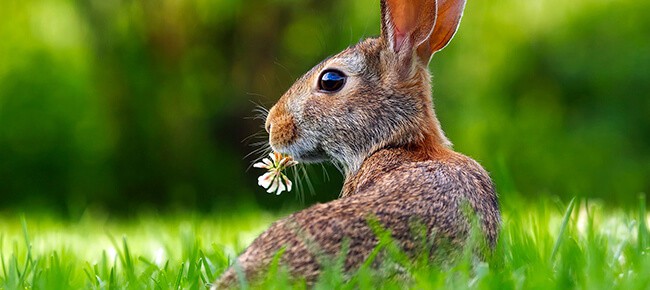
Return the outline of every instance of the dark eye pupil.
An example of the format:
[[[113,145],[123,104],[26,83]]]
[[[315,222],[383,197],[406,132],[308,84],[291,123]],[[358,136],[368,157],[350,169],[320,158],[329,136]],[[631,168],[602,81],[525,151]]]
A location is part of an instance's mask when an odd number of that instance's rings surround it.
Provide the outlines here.
[[[346,76],[341,72],[334,70],[329,70],[324,72],[321,76],[319,84],[321,90],[329,92],[335,92],[341,89],[345,82]]]

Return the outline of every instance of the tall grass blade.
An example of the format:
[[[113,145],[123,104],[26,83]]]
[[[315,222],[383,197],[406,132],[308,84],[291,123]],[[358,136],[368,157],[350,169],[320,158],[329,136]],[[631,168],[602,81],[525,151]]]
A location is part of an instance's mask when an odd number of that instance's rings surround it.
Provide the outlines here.
[[[128,245],[126,237],[124,236],[122,240],[123,241],[123,245],[124,261],[127,263],[124,265],[128,271],[130,276],[135,276],[134,269],[133,261]]]
[[[287,248],[283,247],[281,249],[277,251],[272,260],[268,268],[267,273],[267,278],[271,283],[277,277],[278,273],[280,270],[280,261],[282,256],[286,250],[286,249]]]
[[[93,278],[93,274],[91,274],[90,269],[89,271],[90,266],[87,262],[86,264],[86,267],[83,268],[83,270],[91,285],[95,286],[99,286],[98,284],[98,280]]]
[[[30,266],[32,263],[32,255],[31,250],[32,248],[27,228],[27,224],[26,219],[24,215],[21,215],[21,224],[24,236],[25,245],[27,250],[27,256],[25,262],[24,268],[21,275],[20,276],[20,285],[25,286],[25,284],[28,274],[30,270]]]
[[[20,270],[20,265],[18,265],[18,256],[17,258],[15,254],[12,254],[11,257],[11,262],[10,262],[13,269],[13,271],[12,271],[10,267],[9,271],[10,273],[16,271],[16,277],[18,277],[18,284],[22,280],[23,274]]]
[[[181,283],[184,271],[185,263],[182,263],[179,271],[177,277],[174,287],[174,289],[181,289]]]
[[[199,250],[200,259],[202,260],[200,260],[203,265],[205,273],[209,282],[211,282],[215,280],[215,277],[214,277],[212,268],[208,259],[205,255],[202,250],[200,252]]]
[[[126,262],[124,258],[124,256],[121,249],[120,249],[119,245],[114,237],[109,233],[107,233],[108,236],[110,241],[114,248],[117,253],[117,256],[120,260],[122,264],[122,265],[126,266]]]
[[[115,271],[116,267],[116,263],[115,262],[113,267],[111,267],[111,268],[109,276],[109,285],[108,289],[117,289],[118,285],[117,286],[117,281]]]
[[[562,222],[559,234],[555,242],[551,255],[551,262],[554,261],[555,257],[556,256],[562,241],[568,223],[573,210],[575,205],[575,203],[576,197],[572,198],[565,212]]]
[[[232,266],[235,271],[237,275],[239,286],[238,284],[239,289],[248,289],[248,285],[244,271],[244,270],[241,266],[236,260],[235,263],[232,264]]]

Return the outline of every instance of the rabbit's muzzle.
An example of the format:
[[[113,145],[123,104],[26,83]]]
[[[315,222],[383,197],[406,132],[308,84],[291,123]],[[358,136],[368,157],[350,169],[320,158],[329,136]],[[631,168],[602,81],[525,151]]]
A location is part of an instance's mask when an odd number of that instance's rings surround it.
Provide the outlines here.
[[[265,128],[271,137],[269,137],[270,145],[274,148],[280,148],[285,147],[293,143],[297,137],[297,128],[293,117],[286,111],[285,106],[278,104],[271,109],[265,123]]]

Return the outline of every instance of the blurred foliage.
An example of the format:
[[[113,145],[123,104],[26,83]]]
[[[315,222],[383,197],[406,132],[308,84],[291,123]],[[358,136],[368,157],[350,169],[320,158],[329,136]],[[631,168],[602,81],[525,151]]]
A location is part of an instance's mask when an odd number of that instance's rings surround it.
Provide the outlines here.
[[[162,209],[184,208],[231,210],[255,202],[269,208],[297,205],[293,194],[272,197],[256,186],[257,170],[247,170],[253,158],[243,158],[254,149],[247,144],[262,140],[242,141],[262,130],[262,121],[251,118],[256,103],[269,108],[298,76],[327,56],[337,52],[361,38],[379,34],[379,5],[377,0],[331,1],[260,0],[183,0],[142,1],[4,0],[0,12],[0,204],[5,209],[46,207],[76,216],[88,206],[128,213],[144,207]],[[633,202],[638,192],[650,192],[650,17],[650,2],[634,0],[522,1],[469,1],[461,28],[451,45],[434,57],[431,66],[434,76],[434,96],[439,118],[457,150],[475,158],[491,172],[504,199],[517,192],[530,197],[546,194],[562,196],[585,195],[621,203]],[[316,194],[306,202],[335,198],[340,188],[341,178],[331,167],[325,167],[332,180],[323,179],[320,165],[310,169]]]

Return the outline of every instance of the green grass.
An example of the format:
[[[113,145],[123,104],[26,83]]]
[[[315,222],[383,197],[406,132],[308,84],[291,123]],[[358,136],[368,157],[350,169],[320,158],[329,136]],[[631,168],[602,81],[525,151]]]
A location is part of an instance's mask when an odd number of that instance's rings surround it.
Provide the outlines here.
[[[502,234],[494,253],[484,262],[476,262],[467,250],[455,265],[442,267],[423,259],[409,260],[393,245],[387,232],[377,229],[381,249],[385,251],[402,274],[390,277],[365,265],[350,276],[342,275],[340,259],[327,266],[316,289],[367,289],[401,289],[407,286],[417,289],[563,289],[570,288],[593,289],[650,289],[650,247],[647,225],[648,216],[643,197],[637,208],[623,209],[605,208],[601,203],[576,199],[567,204],[548,200],[533,203],[516,200],[504,201]],[[227,268],[234,254],[242,250],[277,217],[256,212],[227,217],[217,216],[143,214],[140,218],[124,221],[112,220],[101,214],[86,214],[77,222],[66,222],[44,215],[27,213],[24,217],[4,216],[0,222],[0,289],[202,289]],[[281,267],[276,264],[269,269],[263,288],[305,288],[300,281],[290,281]]]

